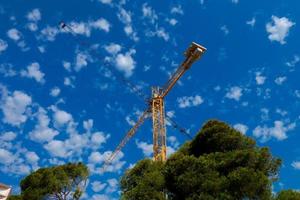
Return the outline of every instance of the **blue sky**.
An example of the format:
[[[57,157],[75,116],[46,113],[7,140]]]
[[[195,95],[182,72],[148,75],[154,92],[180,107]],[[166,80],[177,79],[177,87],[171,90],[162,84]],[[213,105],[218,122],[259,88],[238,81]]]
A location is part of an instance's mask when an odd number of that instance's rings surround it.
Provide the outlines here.
[[[31,171],[39,168],[68,162],[81,161],[89,166],[91,173],[85,199],[119,199],[118,181],[125,169],[134,165],[138,160],[151,156],[152,145],[151,120],[147,120],[109,167],[106,173],[101,173],[100,169],[105,158],[117,145],[146,106],[144,102],[116,77],[124,77],[132,82],[146,95],[151,95],[151,86],[162,86],[184,58],[182,54],[193,40],[208,49],[204,56],[184,75],[166,98],[166,112],[172,119],[195,135],[205,121],[214,118],[223,120],[256,140],[259,146],[269,146],[273,154],[283,159],[279,180],[274,185],[274,191],[290,188],[299,189],[300,168],[299,127],[300,90],[298,77],[300,73],[299,68],[300,56],[298,39],[300,14],[297,10],[300,4],[297,0],[250,1],[240,0],[151,1],[106,0],[42,1],[9,0],[0,2],[0,78],[0,181],[13,186],[15,194],[19,191],[18,182]],[[187,138],[167,124],[168,152],[174,152]],[[73,28],[75,35],[59,30],[58,24],[63,20]]]

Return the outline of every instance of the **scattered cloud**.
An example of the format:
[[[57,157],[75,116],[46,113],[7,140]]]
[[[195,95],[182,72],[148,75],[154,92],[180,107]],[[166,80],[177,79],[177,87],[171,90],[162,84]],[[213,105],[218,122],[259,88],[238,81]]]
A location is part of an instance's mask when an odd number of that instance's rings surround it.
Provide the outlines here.
[[[243,134],[246,134],[249,128],[247,128],[249,127],[243,124],[238,123],[234,125],[233,128],[239,131]]]
[[[167,42],[167,40],[168,42],[170,38],[169,33],[166,32],[164,28],[160,27],[161,28],[156,28],[156,30],[154,31],[148,31],[146,32],[146,36],[150,37],[154,37],[155,36],[162,39]]]
[[[203,98],[201,96],[197,95],[193,96],[189,96],[191,97],[186,96],[178,98],[177,101],[179,105],[180,108],[184,108],[198,106],[204,102]]]
[[[293,60],[286,62],[286,65],[289,67],[295,67],[300,61],[300,57],[297,55],[296,54],[293,58]],[[1,52],[1,47],[0,50]]]
[[[16,41],[20,40],[22,36],[21,31],[20,33],[17,29],[13,28],[9,30],[8,29],[7,35],[9,38],[15,41]]]
[[[36,8],[32,10],[33,11],[28,12],[27,16],[26,16],[29,21],[33,21],[36,22],[40,20],[41,20],[41,13],[39,9]]]
[[[293,161],[291,165],[294,169],[299,170],[300,170],[300,161],[295,161],[294,162]]]
[[[261,75],[261,72],[257,72],[256,75],[255,79],[258,86],[259,85],[263,85],[265,83],[266,77]]]
[[[8,46],[7,42],[1,39],[0,40],[0,54],[5,51],[8,47]]]
[[[251,20],[247,21],[246,20],[246,24],[252,27],[254,27],[256,23],[256,19],[254,16]]]
[[[137,32],[134,31],[132,25],[132,19],[131,14],[132,16],[131,12],[126,11],[124,8],[120,8],[118,14],[117,14],[120,21],[125,24],[124,31],[128,37],[129,36],[132,39],[137,42],[139,39],[137,35]]]
[[[2,63],[4,64],[0,64],[0,74],[3,74],[5,78],[6,77],[13,77],[17,75],[17,73],[14,69],[13,65],[8,63]]]
[[[242,90],[243,92],[242,88],[238,87],[239,86],[234,86],[233,88],[232,86],[226,94],[225,97],[229,99],[233,99],[234,100],[239,101],[242,95],[243,95]]]
[[[104,4],[111,4],[112,2],[112,0],[97,0],[100,2]]]
[[[91,183],[92,187],[92,190],[95,192],[100,192],[104,190],[104,189],[107,185],[107,183],[103,183],[99,181],[95,181]]]
[[[229,33],[229,30],[227,26],[226,25],[222,25],[224,26],[221,26],[220,30],[226,35],[230,34]]]
[[[110,43],[109,45],[104,46],[104,49],[109,53],[113,55],[115,55],[121,51],[122,47],[118,44],[114,43]]]
[[[73,118],[71,114],[66,112],[66,111],[61,110],[54,106],[53,105],[52,109],[54,113],[53,115],[54,123],[58,126],[62,126],[67,124],[73,120]]]
[[[150,6],[146,3],[144,3],[142,7],[143,17],[149,19],[152,24],[156,23],[155,22],[158,18],[158,17],[156,13],[151,6]]]
[[[122,72],[124,72],[125,77],[130,77],[132,75],[136,65],[136,63],[132,56],[133,55],[137,52],[133,49],[124,54],[122,53],[117,54],[114,61],[117,69]]]
[[[277,77],[275,80],[275,83],[278,85],[282,85],[287,79],[287,77],[285,76],[279,76],[281,77]]]
[[[30,96],[20,91],[15,91],[11,94],[8,94],[8,91],[4,88],[2,88],[2,97],[0,103],[0,107],[3,113],[3,116],[2,121],[13,126],[19,126],[25,122],[27,120],[28,116],[27,112],[32,102],[32,100]]]
[[[51,89],[50,94],[51,96],[56,97],[60,94],[61,90],[59,89],[61,88],[55,87]]]
[[[75,65],[74,69],[77,73],[78,72],[83,68],[86,67],[91,60],[90,56],[85,52],[79,52],[76,54]]]
[[[267,23],[266,26],[266,30],[269,34],[268,38],[269,38],[270,41],[276,41],[280,43],[281,44],[285,44],[286,42],[285,40],[289,33],[290,28],[296,24],[285,17],[282,17],[280,18],[276,16],[272,16],[272,22]]]
[[[47,114],[47,111],[44,109],[40,107],[36,115],[37,121],[37,123],[34,128],[29,134],[29,138],[33,141],[42,143],[45,142],[53,140],[53,138],[59,134],[60,133],[56,130],[53,130],[55,129],[49,127],[50,123],[50,120]]]
[[[148,144],[148,143],[136,140],[137,141],[135,141],[138,148],[141,149],[144,155],[144,156],[149,157],[153,154],[153,144]]]
[[[171,19],[167,19],[167,21],[168,21],[170,25],[175,26],[178,22],[176,19],[172,18]]]
[[[291,123],[287,124],[282,121],[276,120],[278,121],[274,121],[274,125],[273,127],[269,127],[265,125],[263,126],[258,126],[254,129],[253,134],[256,138],[259,138],[261,142],[265,142],[272,138],[272,137],[278,140],[283,140],[287,138],[287,132],[295,129],[296,125],[295,123]]]
[[[19,73],[21,73],[21,76],[34,79],[38,82],[43,84],[44,83],[45,83],[44,75],[45,75],[44,73],[40,71],[40,67],[39,63],[35,62],[27,66],[27,70],[23,70]]]
[[[99,19],[95,21],[91,22],[90,21],[90,26],[95,29],[102,30],[105,32],[109,32],[111,27],[111,25],[106,19],[102,18]]]
[[[49,26],[48,24],[44,29],[41,30],[41,34],[39,38],[42,38],[40,39],[51,41],[55,41],[56,37],[60,32],[60,30],[58,28]]]
[[[176,14],[183,15],[184,13],[184,12],[181,5],[177,5],[179,6],[175,6],[171,8],[171,12],[172,14]]]

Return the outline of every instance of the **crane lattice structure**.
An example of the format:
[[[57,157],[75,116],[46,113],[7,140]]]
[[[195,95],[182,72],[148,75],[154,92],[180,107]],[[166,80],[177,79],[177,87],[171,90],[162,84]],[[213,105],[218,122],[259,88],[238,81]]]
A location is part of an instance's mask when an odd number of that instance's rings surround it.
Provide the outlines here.
[[[184,54],[186,58],[183,62],[163,87],[152,87],[152,97],[149,102],[149,106],[141,115],[134,126],[128,131],[124,138],[114,151],[105,162],[104,167],[110,164],[116,156],[130,139],[137,131],[137,130],[143,123],[148,116],[152,114],[153,132],[153,161],[166,161],[167,150],[166,147],[166,135],[165,118],[165,114],[164,99],[171,90],[176,83],[180,78],[191,66],[195,61],[199,59],[206,50],[206,48],[194,42],[190,46]]]
[[[184,133],[190,137],[191,137],[184,128],[180,128],[176,122],[167,116],[165,114],[164,99],[174,86],[183,74],[191,67],[193,63],[201,57],[206,50],[206,48],[194,42],[193,41],[189,48],[184,52],[185,59],[163,87],[152,87],[152,97],[149,99],[143,94],[128,80],[120,78],[121,82],[125,82],[125,84],[131,88],[135,93],[146,101],[148,105],[147,109],[142,113],[133,127],[127,132],[125,136],[112,154],[106,159],[102,170],[105,171],[105,169],[114,159],[130,139],[136,133],[138,129],[144,122],[148,117],[152,115],[153,133],[153,161],[160,161],[164,162],[167,158],[166,137],[166,128],[165,124],[166,118],[172,124],[174,128],[178,128],[180,132]],[[65,31],[70,33],[75,36],[76,32],[72,28],[72,27],[61,21],[60,27]],[[86,46],[86,43],[79,41],[81,46]],[[95,52],[93,53],[97,56]]]

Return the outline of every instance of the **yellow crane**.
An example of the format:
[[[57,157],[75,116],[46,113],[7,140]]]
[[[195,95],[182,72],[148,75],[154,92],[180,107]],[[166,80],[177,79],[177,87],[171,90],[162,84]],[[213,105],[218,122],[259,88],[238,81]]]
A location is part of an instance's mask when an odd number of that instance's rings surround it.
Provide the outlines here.
[[[152,87],[152,96],[149,100],[142,94],[138,92],[138,90],[132,83],[127,80],[120,78],[121,81],[126,83],[132,90],[145,100],[147,101],[148,105],[147,109],[142,113],[133,127],[127,132],[125,136],[115,150],[105,161],[103,168],[103,170],[113,161],[116,156],[126,144],[130,139],[137,131],[140,126],[142,125],[146,118],[152,115],[153,131],[153,161],[166,161],[167,150],[166,147],[166,137],[165,116],[164,99],[171,90],[176,83],[180,78],[191,66],[195,61],[199,59],[206,50],[206,48],[194,42],[192,42],[188,49],[184,53],[185,59],[163,87]],[[61,29],[65,31],[70,33],[75,36],[76,32],[68,25],[62,21],[59,25]],[[179,128],[175,122],[170,119],[170,122]],[[80,42],[81,46],[86,46],[86,43]],[[181,132],[185,132],[181,127],[180,129]],[[98,55],[94,52],[95,56]]]
[[[137,130],[143,123],[148,116],[152,115],[153,131],[153,161],[166,161],[167,150],[166,147],[166,139],[165,116],[164,99],[171,90],[176,83],[180,78],[191,66],[195,61],[199,59],[206,50],[206,48],[194,42],[193,41],[189,48],[184,52],[185,59],[168,81],[163,87],[152,87],[152,97],[149,101],[149,105],[147,109],[142,113],[135,124],[127,133],[123,139],[112,154],[107,159],[104,164],[104,168],[112,162],[116,156],[126,144],[130,139],[137,131]]]

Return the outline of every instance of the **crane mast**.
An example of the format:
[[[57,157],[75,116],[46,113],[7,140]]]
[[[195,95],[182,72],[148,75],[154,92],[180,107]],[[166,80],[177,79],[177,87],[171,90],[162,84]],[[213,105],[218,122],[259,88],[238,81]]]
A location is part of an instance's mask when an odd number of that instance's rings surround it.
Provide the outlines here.
[[[202,46],[194,42],[189,47],[184,54],[187,58],[185,60],[171,77],[167,83],[162,88],[158,87],[152,87],[152,97],[151,106],[153,126],[153,161],[166,161],[167,155],[166,136],[165,117],[164,98],[170,91],[183,74],[188,70],[195,61],[199,59],[206,49]]]
[[[106,168],[113,160],[130,139],[130,138],[134,136],[138,129],[143,123],[150,114],[152,114],[153,128],[153,161],[166,161],[167,156],[166,155],[167,151],[166,146],[166,137],[165,116],[164,99],[184,73],[188,70],[195,61],[199,59],[206,50],[206,48],[194,42],[190,46],[184,53],[185,59],[168,81],[163,87],[152,87],[152,97],[149,99],[144,95],[132,84],[128,80],[122,79],[121,81],[126,83],[137,95],[145,100],[149,105],[148,107],[141,115],[134,126],[129,130],[123,139],[114,151],[105,160],[102,170],[100,170],[104,172]],[[62,21],[59,25],[61,29],[72,34],[74,36],[78,35],[73,29],[73,28]],[[169,119],[176,128],[179,128],[177,124],[171,119]],[[180,132],[187,133],[184,129],[180,128]],[[82,42],[79,43],[83,46],[86,46],[86,44]]]

